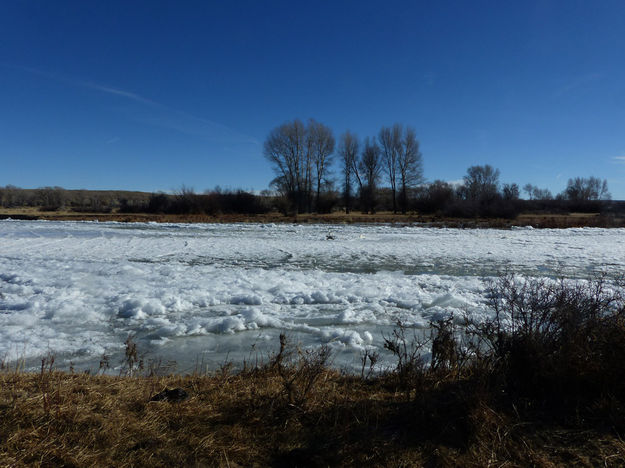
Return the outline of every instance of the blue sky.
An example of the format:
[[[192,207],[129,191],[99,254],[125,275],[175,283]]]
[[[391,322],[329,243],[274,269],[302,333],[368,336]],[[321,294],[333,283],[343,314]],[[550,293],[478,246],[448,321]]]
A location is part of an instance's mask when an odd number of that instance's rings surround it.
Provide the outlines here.
[[[349,129],[362,137],[376,135],[380,127],[398,122],[415,127],[420,140],[426,179],[459,180],[471,165],[488,163],[500,169],[502,182],[530,183],[559,193],[570,177],[592,175],[607,179],[614,198],[625,199],[625,4],[620,0],[503,2],[499,1],[381,2],[355,1],[282,2],[268,1],[193,2],[123,1],[6,1],[0,3],[0,185],[11,184],[27,188],[51,185],[73,188],[169,191],[185,185],[199,191],[216,186],[261,190],[267,187],[274,174],[262,156],[262,144],[270,129],[288,120],[313,118],[330,126],[337,135]]]

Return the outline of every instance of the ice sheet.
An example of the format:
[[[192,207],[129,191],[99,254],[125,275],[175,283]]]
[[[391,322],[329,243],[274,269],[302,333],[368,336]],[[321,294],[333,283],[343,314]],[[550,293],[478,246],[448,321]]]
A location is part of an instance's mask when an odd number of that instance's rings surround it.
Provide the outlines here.
[[[260,360],[277,347],[279,333],[285,332],[304,347],[328,343],[335,351],[335,366],[353,368],[358,365],[360,352],[367,346],[382,349],[383,334],[389,334],[398,318],[418,329],[427,329],[429,321],[449,314],[478,316],[489,313],[484,292],[488,281],[504,271],[536,276],[584,278],[599,270],[615,276],[625,271],[625,229],[578,229],[556,230],[521,229],[503,230],[438,229],[414,227],[334,225],[186,224],[1,221],[0,226],[0,360],[24,359],[31,364],[50,351],[62,365],[95,369],[103,354],[109,355],[112,366],[120,367],[125,338],[132,333],[146,359],[176,360],[180,373],[200,366],[214,368],[225,361]]]

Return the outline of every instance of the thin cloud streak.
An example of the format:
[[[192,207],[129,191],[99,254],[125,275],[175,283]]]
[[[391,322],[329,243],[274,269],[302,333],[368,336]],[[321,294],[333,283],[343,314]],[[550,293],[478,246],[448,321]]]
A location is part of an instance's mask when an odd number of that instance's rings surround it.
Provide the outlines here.
[[[567,84],[561,87],[554,93],[554,97],[560,97],[571,92],[577,88],[581,87],[587,84],[602,78],[602,74],[598,73],[590,73],[578,77]]]
[[[137,114],[131,114],[130,118],[141,123],[176,131],[185,134],[205,138],[213,141],[230,142],[235,142],[247,144],[260,145],[257,139],[239,132],[224,125],[208,120],[200,118],[185,112],[172,109],[160,105],[154,107],[149,113]]]
[[[613,162],[617,164],[621,164],[625,165],[625,156],[614,156],[616,157],[612,157]]]
[[[62,74],[43,71],[35,68],[9,64],[5,63],[0,63],[4,67],[22,71],[43,77],[72,86],[91,89],[113,95],[120,96],[139,102],[152,105],[158,105],[157,103],[134,93],[95,83],[72,78]]]
[[[85,82],[75,81],[74,84],[95,90],[114,95],[123,97],[142,103],[154,106],[161,106],[161,105],[153,101],[143,97],[135,93],[130,92],[105,86],[90,82]]]
[[[220,140],[224,137],[228,140],[237,140],[241,142],[260,146],[260,142],[255,138],[217,122],[195,116],[186,112],[171,108],[162,104],[132,92],[89,81],[80,80],[60,74],[47,72],[34,68],[15,65],[0,62],[0,66],[23,71],[72,86],[85,88],[111,95],[122,97],[148,106],[154,110],[161,111],[150,115],[137,118],[140,122],[166,128],[190,135]],[[217,136],[221,132],[222,136]]]

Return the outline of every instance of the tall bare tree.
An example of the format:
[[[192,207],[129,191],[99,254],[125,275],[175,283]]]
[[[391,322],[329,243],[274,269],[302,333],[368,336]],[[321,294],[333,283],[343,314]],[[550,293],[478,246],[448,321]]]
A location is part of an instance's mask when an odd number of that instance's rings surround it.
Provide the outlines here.
[[[276,177],[272,183],[288,198],[296,212],[306,211],[312,211],[313,197],[313,184],[316,184],[316,205],[319,206],[319,199],[322,183],[327,175],[335,142],[331,130],[326,126],[311,119],[307,126],[297,119],[292,122],[288,122],[272,130],[264,143],[264,155],[272,164]]]
[[[357,145],[355,149],[355,155],[351,159],[352,171],[352,175],[354,179],[357,184],[357,186],[359,197],[362,200],[364,189],[363,180],[364,180],[362,172],[360,168],[360,162],[358,153],[359,151],[359,144],[356,138],[356,143]]]
[[[364,142],[364,146],[359,165],[359,169],[364,181],[364,193],[362,194],[364,209],[368,212],[374,213],[376,203],[375,196],[382,169],[381,151],[375,140],[371,140],[367,137]]]
[[[397,154],[397,165],[401,188],[400,199],[401,210],[404,215],[407,211],[408,199],[407,193],[409,188],[411,188],[418,184],[423,182],[423,177],[422,156],[419,150],[419,143],[416,137],[416,133],[414,129],[410,127],[406,127],[402,133],[399,148]]]
[[[357,136],[349,131],[347,131],[341,135],[338,152],[341,159],[341,163],[343,175],[343,191],[346,213],[349,214],[351,206],[352,183],[355,175],[354,170],[356,166],[356,162],[358,157],[358,149],[359,145]]]
[[[273,181],[292,203],[296,211],[302,210],[304,201],[305,183],[304,171],[305,163],[306,130],[304,124],[297,119],[292,122],[285,123],[271,131],[264,143],[264,155],[272,164],[277,177]]]
[[[416,137],[416,132],[410,127],[405,128],[400,124],[395,123],[392,127],[382,127],[379,133],[378,138],[380,144],[384,171],[388,178],[391,187],[393,207],[393,212],[397,213],[397,194],[398,182],[400,187],[400,200],[402,212],[405,213],[407,208],[407,195],[408,189],[423,181],[422,157],[419,148],[419,143]]]
[[[335,140],[331,129],[325,125],[310,119],[308,125],[308,139],[311,157],[312,162],[314,166],[316,187],[316,192],[315,207],[318,212],[319,209],[320,195],[322,184],[328,173],[328,169],[332,162],[332,155],[335,145]]]
[[[402,128],[400,124],[396,124],[391,127],[382,127],[379,133],[378,137],[382,153],[383,167],[391,187],[392,196],[393,212],[397,212],[396,196],[397,188],[398,156],[401,146],[401,138]]]

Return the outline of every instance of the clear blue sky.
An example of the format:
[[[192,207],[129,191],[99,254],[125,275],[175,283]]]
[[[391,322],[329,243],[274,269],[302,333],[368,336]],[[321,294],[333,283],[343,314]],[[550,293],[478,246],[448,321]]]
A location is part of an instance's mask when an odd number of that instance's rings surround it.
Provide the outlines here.
[[[273,1],[29,1],[7,0],[0,3],[0,185],[11,184],[27,188],[49,185],[87,189],[175,190],[184,184],[199,191],[216,186],[262,190],[274,176],[262,153],[262,144],[269,130],[288,120],[312,117],[330,126],[337,135],[348,129],[362,137],[376,135],[380,127],[398,122],[415,127],[420,140],[426,179],[460,180],[469,165],[488,163],[500,169],[502,182],[532,183],[559,193],[569,177],[592,175],[607,179],[614,198],[625,199],[625,3],[621,0],[574,1],[352,1],[277,2]]]

